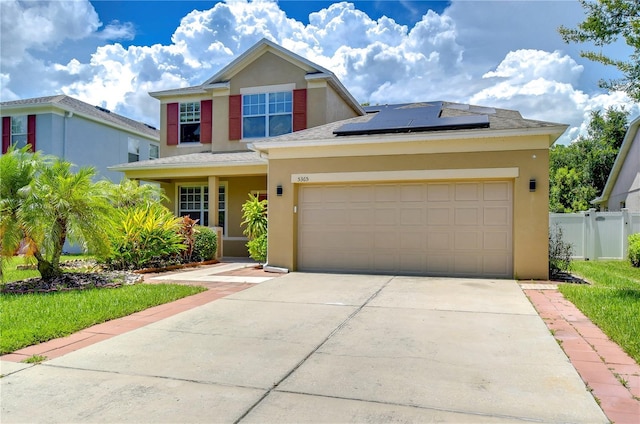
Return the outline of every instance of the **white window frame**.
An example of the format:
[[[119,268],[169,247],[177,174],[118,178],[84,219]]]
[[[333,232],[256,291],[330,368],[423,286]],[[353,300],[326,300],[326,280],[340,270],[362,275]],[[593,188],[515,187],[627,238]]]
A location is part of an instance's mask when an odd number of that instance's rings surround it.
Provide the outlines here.
[[[265,86],[241,88],[240,93],[242,96],[241,117],[242,121],[242,139],[251,140],[269,137],[272,135],[269,132],[270,127],[269,122],[269,117],[276,116],[290,115],[291,123],[290,122],[291,132],[293,132],[293,91],[295,88],[295,84],[285,84]],[[289,93],[291,97],[291,111],[283,113],[270,113],[269,108],[269,96],[272,94],[278,94],[280,93]],[[244,122],[245,118],[252,118],[260,117],[264,116],[265,136],[249,137],[245,137],[245,127]],[[245,96],[250,96],[253,95],[265,95],[265,101],[264,105],[265,111],[264,115],[260,113],[254,114],[245,114]]]
[[[182,189],[198,188],[201,190],[197,193],[200,197],[200,201],[199,199],[200,206],[199,210],[200,216],[198,223],[198,225],[204,225],[204,217],[206,216],[208,221],[209,206],[210,198],[210,193],[207,192],[207,201],[205,204],[204,195],[204,189],[209,187],[205,184],[186,184],[178,186],[176,204],[176,208],[177,216],[180,217],[184,216],[185,212],[194,211],[197,209],[193,208],[182,208]],[[190,202],[187,198],[186,203]],[[186,193],[187,196],[191,193]]]
[[[136,162],[140,161],[140,140],[130,137],[128,137],[128,161],[129,163]],[[132,156],[135,156],[135,159],[132,159]]]
[[[17,115],[11,117],[11,145],[20,148],[25,147],[28,143],[28,115]],[[17,129],[18,123],[20,123],[21,131],[16,131]]]
[[[201,101],[194,101],[192,102],[180,102],[179,105],[179,143],[189,145],[199,144],[201,140],[199,132],[197,141],[183,141],[183,134],[182,125],[191,125],[198,124],[198,131],[201,131]],[[192,108],[188,107],[192,105]]]
[[[201,204],[200,213],[201,217],[198,225],[204,225],[204,215],[207,214],[207,221],[208,218],[210,202],[212,202],[211,193],[207,193],[208,201],[205,211],[204,204],[202,187],[207,187],[208,190],[208,185],[204,184],[181,184],[176,191],[176,215],[180,217],[183,216],[183,211],[192,211],[196,209],[182,209],[181,204],[181,196],[183,188],[194,188],[198,187],[201,188]],[[224,208],[220,209],[220,203],[218,203],[218,212],[224,212],[223,236],[226,238],[226,234],[228,234],[228,183],[224,181],[219,183],[215,201],[220,202],[219,197],[221,187],[223,190],[224,199],[223,197]],[[207,222],[209,227],[214,227],[213,222]]]
[[[158,144],[154,143],[149,143],[149,158],[150,160],[154,160],[159,158],[159,153],[160,149]],[[152,150],[155,146],[156,156],[152,156]]]

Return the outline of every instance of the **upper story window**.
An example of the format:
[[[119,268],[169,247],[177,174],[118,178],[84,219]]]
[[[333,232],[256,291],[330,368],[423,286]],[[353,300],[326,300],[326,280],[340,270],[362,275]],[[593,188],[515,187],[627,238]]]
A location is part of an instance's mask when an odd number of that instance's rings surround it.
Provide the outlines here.
[[[156,144],[150,143],[149,146],[149,159],[158,159],[159,157],[159,146]]]
[[[21,148],[27,145],[28,129],[28,122],[26,114],[21,116],[11,116],[11,145],[13,145],[17,148]]]
[[[283,92],[278,92],[254,94],[247,94],[242,96],[243,138],[255,138],[276,136],[292,132],[293,112],[292,91],[285,91]]]
[[[140,157],[140,144],[139,140],[132,138],[128,138],[128,162],[130,163],[139,161]]]
[[[180,142],[183,143],[200,142],[200,136],[201,106],[200,102],[192,102],[190,103],[180,103],[180,112],[179,116],[180,128]]]

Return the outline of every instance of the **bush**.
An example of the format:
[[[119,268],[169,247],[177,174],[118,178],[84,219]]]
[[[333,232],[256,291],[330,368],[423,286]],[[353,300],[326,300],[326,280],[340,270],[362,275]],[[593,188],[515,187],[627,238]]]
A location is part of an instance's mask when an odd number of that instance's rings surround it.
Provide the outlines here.
[[[571,244],[563,240],[563,232],[561,227],[556,223],[553,228],[550,229],[549,234],[549,278],[555,277],[561,273],[569,270],[571,266],[571,258],[573,253]]]
[[[632,266],[635,267],[640,267],[640,234],[633,234],[628,237],[628,256]]]
[[[107,257],[99,259],[112,269],[139,269],[154,266],[161,266],[180,262],[180,254],[185,248],[182,237],[179,232],[181,219],[174,217],[170,210],[159,204],[146,205],[125,210],[116,216],[113,225],[114,229],[110,237],[111,241],[111,251]]]
[[[267,234],[265,233],[249,241],[246,245],[248,249],[250,256],[254,260],[259,263],[265,263],[267,258]]]
[[[217,235],[215,231],[207,227],[197,226],[196,225],[194,233],[194,242],[192,256],[192,261],[200,262],[213,259],[217,249]]]

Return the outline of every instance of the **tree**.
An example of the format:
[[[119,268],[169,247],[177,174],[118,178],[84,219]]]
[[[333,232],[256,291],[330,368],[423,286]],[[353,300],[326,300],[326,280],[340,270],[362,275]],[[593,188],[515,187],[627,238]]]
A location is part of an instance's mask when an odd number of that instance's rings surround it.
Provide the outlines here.
[[[33,243],[32,252],[37,261],[37,267],[43,279],[51,279],[61,275],[60,260],[64,244],[67,240],[85,246],[88,251],[99,254],[109,250],[108,228],[109,218],[113,213],[113,208],[108,202],[100,185],[92,181],[96,171],[92,168],[82,167],[75,173],[71,171],[71,163],[57,159],[53,163],[40,166],[31,182],[21,190],[23,196],[16,215],[25,235]]]
[[[579,24],[577,29],[572,29],[561,26],[558,31],[566,43],[573,42],[577,43],[592,42],[599,47],[611,44],[621,38],[634,50],[628,61],[615,59],[605,55],[601,52],[587,51],[581,52],[581,56],[593,61],[614,66],[623,73],[622,79],[606,81],[602,80],[598,84],[604,89],[625,91],[634,100],[640,102],[640,2],[636,0],[598,0],[594,2],[585,0],[579,0],[586,13],[586,19]]]
[[[585,136],[581,136],[569,146],[558,145],[553,147],[550,151],[550,212],[573,212],[587,210],[590,206],[590,201],[602,193],[627,129],[627,122],[628,112],[611,108],[604,113],[596,111],[591,112],[591,119]]]
[[[22,203],[23,195],[22,190],[28,186],[35,176],[37,171],[42,165],[45,159],[38,153],[31,153],[28,146],[21,149],[15,149],[12,145],[7,152],[0,157],[0,260],[13,256],[18,250],[24,240],[27,244],[27,248],[31,244],[18,218],[18,212]],[[0,278],[2,275],[2,263],[0,263]]]
[[[123,179],[119,184],[114,184],[106,180],[99,181],[98,184],[108,197],[111,204],[117,209],[126,208],[134,208],[140,206],[154,204],[168,199],[160,187],[149,184],[141,184],[136,180]]]

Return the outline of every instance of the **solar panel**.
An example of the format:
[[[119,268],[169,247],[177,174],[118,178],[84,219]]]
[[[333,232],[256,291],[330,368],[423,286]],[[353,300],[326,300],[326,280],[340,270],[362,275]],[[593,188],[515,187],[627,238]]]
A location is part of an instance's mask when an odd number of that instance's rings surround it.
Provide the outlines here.
[[[405,104],[370,106],[364,108],[367,113],[378,113],[367,122],[355,123],[348,123],[335,130],[334,134],[338,136],[395,133],[423,132],[428,131],[451,130],[489,127],[489,115],[475,115],[451,117],[441,117],[443,102],[436,102],[410,103]]]

